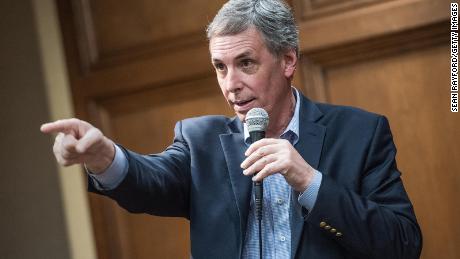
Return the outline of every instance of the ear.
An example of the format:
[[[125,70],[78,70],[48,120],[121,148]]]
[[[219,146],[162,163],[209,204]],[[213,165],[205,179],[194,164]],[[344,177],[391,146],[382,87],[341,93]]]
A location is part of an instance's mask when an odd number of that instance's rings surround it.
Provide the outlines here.
[[[283,55],[284,73],[285,77],[291,79],[294,75],[296,69],[297,63],[297,56],[295,50],[291,49]]]

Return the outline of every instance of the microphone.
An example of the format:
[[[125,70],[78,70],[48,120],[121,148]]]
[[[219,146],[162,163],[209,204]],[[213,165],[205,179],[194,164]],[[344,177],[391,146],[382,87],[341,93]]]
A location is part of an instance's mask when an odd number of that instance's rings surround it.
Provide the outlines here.
[[[253,108],[249,110],[246,116],[246,122],[248,129],[251,141],[253,143],[264,138],[265,138],[265,131],[267,127],[269,122],[269,118],[268,114],[264,109],[260,108]],[[253,184],[255,199],[255,203],[256,217],[259,222],[262,220],[263,186],[262,181],[257,181]]]

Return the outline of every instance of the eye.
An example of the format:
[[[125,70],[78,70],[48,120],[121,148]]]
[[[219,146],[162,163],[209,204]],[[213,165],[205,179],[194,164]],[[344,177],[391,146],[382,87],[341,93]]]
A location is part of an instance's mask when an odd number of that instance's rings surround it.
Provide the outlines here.
[[[221,63],[214,63],[214,66],[217,71],[224,71],[225,69],[225,65]]]
[[[250,59],[245,59],[241,61],[241,66],[244,68],[249,68],[255,63]]]
[[[257,70],[258,66],[256,62],[252,59],[246,58],[247,59],[242,59],[239,63],[239,68],[246,73],[251,74],[255,73]]]

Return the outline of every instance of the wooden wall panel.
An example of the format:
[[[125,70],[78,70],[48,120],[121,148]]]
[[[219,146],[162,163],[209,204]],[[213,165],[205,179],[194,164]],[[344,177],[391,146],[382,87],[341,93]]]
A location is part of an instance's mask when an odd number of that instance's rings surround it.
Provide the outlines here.
[[[334,14],[351,10],[359,8],[369,4],[374,4],[379,1],[381,2],[386,0],[299,0],[298,2],[297,11],[300,13],[303,20],[312,19],[322,16]]]
[[[456,246],[460,241],[456,233],[460,232],[460,227],[452,224],[460,211],[456,204],[460,194],[457,187],[460,183],[460,161],[451,158],[460,155],[452,142],[460,137],[460,119],[450,111],[449,72],[449,32],[448,15],[449,1],[399,1],[366,7],[362,15],[354,16],[351,10],[346,18],[339,15],[304,23],[301,29],[301,33],[320,37],[319,41],[314,43],[302,42],[302,52],[301,72],[304,92],[313,99],[324,102],[358,107],[388,116],[398,151],[397,160],[407,190],[413,202],[424,237],[424,246],[421,258],[459,258],[460,250]],[[332,25],[332,21],[342,21],[344,25],[357,24],[355,28],[350,27],[340,28]],[[387,18],[375,20],[369,17],[382,17],[391,13],[392,22]],[[430,21],[433,16],[424,20],[428,11],[439,17]],[[421,17],[420,22],[411,24],[414,16]],[[323,38],[321,28],[328,32]]]
[[[296,10],[297,18],[300,22],[300,47],[303,52],[311,54],[315,52],[334,48],[342,46],[346,44],[353,44],[376,38],[424,27],[448,20],[448,9],[449,1],[443,0],[432,1],[430,0],[396,0],[398,1],[378,2],[372,5],[358,6],[350,10],[309,20],[305,20],[300,12]],[[299,0],[294,2],[296,7],[301,5]]]
[[[172,142],[174,124],[181,119],[203,115],[216,114],[226,114],[232,117],[232,112],[224,100],[214,77],[199,80],[175,85],[166,86],[135,93],[110,97],[99,100],[96,103],[102,130],[111,138],[130,149],[143,154],[162,152]],[[105,207],[105,213],[110,215],[116,228],[115,238],[105,236],[106,232],[99,234],[104,236],[108,247],[122,247],[117,255],[108,253],[107,258],[151,258],[185,258],[189,257],[190,246],[188,222],[184,219],[157,217],[146,215],[134,215],[122,210],[113,202],[106,199],[101,199],[94,197],[97,201],[99,207]]]
[[[219,2],[193,1],[170,2],[166,1],[134,1],[128,2],[72,0],[57,0],[63,34],[70,80],[78,117],[90,121],[115,141],[141,153],[149,153],[158,152],[171,143],[174,125],[177,120],[188,117],[209,114],[231,114],[221,94],[210,64],[207,44],[204,32],[206,23],[215,13]],[[188,221],[181,219],[156,217],[147,215],[135,215],[127,213],[114,202],[90,193],[90,202],[99,259],[156,258],[188,258],[190,251]],[[119,27],[116,22],[122,23]]]
[[[460,151],[452,143],[460,138],[460,132],[454,129],[460,128],[460,120],[456,114],[450,112],[449,77],[449,48],[445,44],[400,55],[332,68],[324,72],[327,79],[327,100],[331,103],[361,107],[370,111],[386,115],[389,119],[396,144],[398,148],[397,162],[403,174],[403,180],[414,205],[424,236],[423,258],[459,258],[460,254],[458,250],[460,226],[453,223],[460,212],[458,205],[460,178],[460,160],[451,158],[460,156]]]
[[[74,20],[77,29],[81,63],[85,70],[110,65],[119,64],[125,61],[158,54],[165,51],[172,51],[192,45],[202,43],[205,38],[203,25],[207,24],[210,19],[210,14],[214,14],[225,1],[221,0],[217,1],[191,0],[175,2],[166,0],[148,1],[133,1],[125,2],[110,0],[100,0],[96,1],[86,0],[71,0],[72,5],[75,13]]]
[[[407,189],[413,200],[425,237],[424,259],[435,258],[459,258],[460,251],[454,244],[459,243],[454,216],[459,212],[455,202],[460,195],[454,187],[460,185],[457,173],[460,169],[454,157],[459,155],[450,144],[458,136],[454,129],[459,127],[457,119],[448,113],[448,95],[447,68],[449,1],[445,0],[290,0],[299,23],[302,59],[294,83],[312,99],[361,107],[388,115],[400,151],[397,157]],[[154,1],[133,0],[128,2],[77,0],[57,0],[76,115],[93,123],[118,142],[141,153],[160,152],[172,139],[174,123],[181,118],[205,114],[232,114],[221,95],[210,64],[204,29],[224,1],[185,0],[176,2],[164,0]],[[107,198],[89,195],[99,258],[103,259],[152,258],[186,258],[189,252],[188,227],[185,220],[128,214]]]

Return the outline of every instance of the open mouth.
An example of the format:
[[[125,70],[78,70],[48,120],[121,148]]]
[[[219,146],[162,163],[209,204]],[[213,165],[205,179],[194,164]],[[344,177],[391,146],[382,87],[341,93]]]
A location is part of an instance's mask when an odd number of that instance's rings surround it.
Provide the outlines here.
[[[251,103],[256,99],[254,98],[251,99],[238,101],[232,102],[236,111],[244,111],[249,109],[251,105]]]

